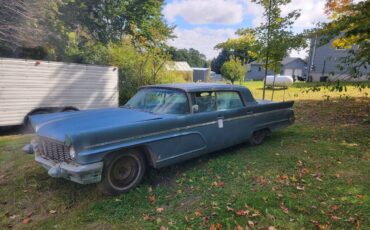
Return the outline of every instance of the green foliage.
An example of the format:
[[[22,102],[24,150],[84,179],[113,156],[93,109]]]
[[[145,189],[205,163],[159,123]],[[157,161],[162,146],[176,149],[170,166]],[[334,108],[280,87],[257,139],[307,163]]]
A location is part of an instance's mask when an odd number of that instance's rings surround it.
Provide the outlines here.
[[[206,57],[205,55],[200,53],[199,51],[192,48],[188,49],[177,49],[174,47],[170,47],[169,49],[169,53],[171,56],[173,61],[185,61],[192,67],[207,67],[207,62]]]
[[[140,86],[149,84],[154,83],[150,76],[147,64],[148,60],[145,59],[150,55],[145,56],[138,52],[136,48],[131,45],[130,41],[123,41],[119,43],[111,43],[108,47],[108,53],[109,63],[119,68],[119,86],[120,104],[124,104],[137,90]]]
[[[130,35],[134,37],[134,42],[146,40],[150,41],[158,35],[152,28],[160,29],[165,38],[171,34],[172,29],[166,25],[162,19],[161,8],[164,1],[158,0],[149,0],[145,1],[129,0],[75,0],[73,1],[65,1],[65,3],[59,10],[61,14],[60,18],[64,23],[67,28],[74,31],[78,30],[86,32],[88,36],[105,44],[119,41],[124,35]]]
[[[224,63],[229,60],[230,60],[231,52],[223,48],[216,58],[212,59],[211,64],[211,70],[218,74],[222,73],[221,72],[221,68]]]
[[[289,0],[279,0],[269,1],[265,0],[261,1],[255,0],[255,2],[263,6],[265,21],[254,30],[255,35],[257,38],[257,43],[254,47],[256,52],[258,61],[265,64],[265,68],[273,70],[276,74],[280,72],[280,63],[288,54],[292,49],[297,49],[305,47],[306,43],[302,34],[294,34],[292,31],[292,25],[300,15],[300,11],[296,10],[289,12],[284,18],[281,14],[281,8],[291,1]],[[266,65],[267,60],[267,67]]]
[[[355,3],[352,1],[334,0],[328,0],[326,7],[327,7],[326,11],[332,19],[330,22],[321,24],[322,27],[309,32],[311,37],[317,36],[317,35],[321,37],[322,43],[326,43],[332,40],[332,46],[338,48],[343,48],[347,50],[348,54],[346,57],[340,59],[342,68],[347,70],[347,71],[353,78],[361,77],[368,67],[370,63],[370,35],[369,31],[370,25],[370,1],[359,1]]]
[[[256,44],[256,38],[253,30],[251,29],[239,29],[236,33],[239,37],[235,38],[231,38],[229,39],[225,42],[220,43],[215,46],[216,49],[223,49],[228,51],[235,57],[236,57],[241,60],[243,64],[253,61],[256,56],[255,51],[254,53],[255,48],[254,47]]]
[[[242,63],[239,59],[235,58],[230,58],[232,59],[228,61],[223,64],[221,68],[221,72],[223,77],[231,81],[231,82],[233,85],[235,81],[243,79],[245,75],[245,69],[242,64]]]
[[[119,42],[109,44],[107,50],[107,62],[112,65],[119,67],[119,75],[120,79],[119,84],[120,104],[124,104],[137,91],[140,86],[164,82],[171,82],[171,77],[173,82],[183,82],[180,76],[168,72],[163,68],[165,63],[169,60],[169,56],[163,51],[159,49],[138,49],[132,45],[132,41],[130,39],[126,39]]]

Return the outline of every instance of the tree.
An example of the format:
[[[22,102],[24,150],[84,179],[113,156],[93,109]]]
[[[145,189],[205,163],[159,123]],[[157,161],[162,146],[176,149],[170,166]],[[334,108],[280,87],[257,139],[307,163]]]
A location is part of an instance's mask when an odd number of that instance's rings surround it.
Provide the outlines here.
[[[231,58],[231,59],[223,64],[221,68],[221,72],[223,77],[231,81],[232,84],[234,84],[234,82],[243,78],[244,78],[245,74],[245,70],[244,67],[239,59],[235,58]]]
[[[192,48],[188,49],[177,49],[174,47],[170,47],[169,50],[169,54],[170,54],[173,61],[185,61],[192,67],[207,67],[207,62],[206,57],[203,53],[202,55],[198,50]]]
[[[305,38],[301,35],[296,35],[291,31],[292,25],[294,22],[300,15],[299,11],[295,10],[289,13],[284,18],[281,14],[281,7],[282,7],[291,1],[289,0],[254,0],[252,1],[263,6],[265,21],[260,26],[255,29],[255,33],[258,43],[254,46],[258,54],[257,60],[264,63],[265,75],[263,89],[263,100],[265,97],[266,81],[267,69],[273,69],[275,73],[278,73],[280,69],[280,63],[282,60],[288,53],[292,49],[296,49],[305,46]]]
[[[2,56],[15,57],[20,56],[25,57],[44,58],[48,52],[53,43],[52,41],[58,36],[54,31],[52,22],[57,16],[55,9],[59,8],[60,1],[38,0],[14,0],[10,1],[6,0],[0,0],[0,52]]]
[[[317,35],[323,38],[323,42],[326,42],[332,39],[332,46],[339,48],[347,48],[349,56],[341,60],[343,64],[349,66],[350,74],[354,77],[361,76],[361,68],[367,68],[370,62],[370,35],[369,31],[370,25],[370,1],[360,1],[356,3],[351,0],[327,0],[326,7],[326,14],[333,20],[330,22],[322,24],[322,28],[314,31],[313,36]]]
[[[73,31],[81,29],[94,39],[106,44],[110,42],[120,41],[123,36],[128,35],[133,36],[133,42],[145,40],[151,40],[153,36],[158,36],[153,33],[152,28],[156,27],[168,36],[171,34],[172,30],[162,19],[161,9],[163,4],[163,0],[149,0],[145,1],[129,0],[76,0],[74,1],[68,1],[60,8],[61,18],[67,28],[71,29]]]
[[[216,58],[212,59],[211,64],[211,70],[218,74],[222,73],[221,72],[221,68],[222,66],[225,62],[230,60],[231,52],[226,50],[227,49],[222,49],[221,51]]]
[[[256,44],[256,40],[254,32],[252,29],[240,29],[235,32],[237,33],[236,34],[240,36],[236,38],[231,38],[229,39],[225,42],[220,43],[215,46],[216,49],[223,49],[228,51],[233,56],[238,58],[242,61],[243,65],[250,62],[254,59],[255,55],[255,53],[253,52],[255,44]]]

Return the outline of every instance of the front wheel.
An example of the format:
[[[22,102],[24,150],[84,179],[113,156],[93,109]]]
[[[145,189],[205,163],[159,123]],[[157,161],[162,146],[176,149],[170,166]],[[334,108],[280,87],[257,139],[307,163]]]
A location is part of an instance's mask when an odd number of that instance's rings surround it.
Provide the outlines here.
[[[142,154],[138,151],[130,150],[125,153],[118,153],[108,157],[105,161],[102,180],[99,186],[102,192],[107,195],[117,195],[128,191],[137,186],[141,181],[145,172],[146,167],[145,160]]]

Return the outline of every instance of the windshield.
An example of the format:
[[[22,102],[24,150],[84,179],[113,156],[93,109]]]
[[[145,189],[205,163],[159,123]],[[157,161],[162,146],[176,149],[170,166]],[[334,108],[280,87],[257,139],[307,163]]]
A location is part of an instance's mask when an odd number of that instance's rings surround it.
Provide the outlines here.
[[[125,107],[137,109],[160,114],[184,114],[189,113],[189,106],[187,98],[184,92],[176,90],[155,88],[145,88],[137,92],[124,106]]]

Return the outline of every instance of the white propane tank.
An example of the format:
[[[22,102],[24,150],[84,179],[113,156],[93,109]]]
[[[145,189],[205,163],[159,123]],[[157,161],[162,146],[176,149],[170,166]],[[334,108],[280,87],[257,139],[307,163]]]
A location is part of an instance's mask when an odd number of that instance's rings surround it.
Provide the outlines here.
[[[271,87],[275,86],[273,87],[286,87],[286,88],[292,85],[294,81],[293,80],[292,76],[284,75],[276,75],[275,80],[275,84],[274,81],[274,76],[272,75],[267,75],[266,78],[266,86]]]

